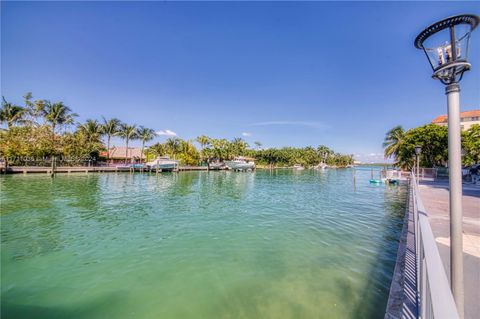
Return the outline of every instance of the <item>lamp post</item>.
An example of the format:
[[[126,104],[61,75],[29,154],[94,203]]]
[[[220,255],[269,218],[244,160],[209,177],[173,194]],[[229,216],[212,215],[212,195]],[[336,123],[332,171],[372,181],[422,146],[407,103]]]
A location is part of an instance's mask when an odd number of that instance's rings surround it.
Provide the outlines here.
[[[421,146],[418,145],[416,146],[415,147],[416,166],[416,174],[417,186],[419,183],[419,163],[421,151]]]
[[[417,36],[414,43],[415,47],[423,50],[428,59],[433,71],[432,77],[441,81],[446,87],[446,91],[448,107],[448,142],[449,182],[450,190],[449,194],[450,210],[450,253],[451,285],[452,291],[460,317],[464,318],[464,289],[463,266],[462,217],[462,183],[461,160],[461,137],[459,96],[460,88],[459,83],[463,76],[464,72],[470,69],[471,65],[468,61],[468,49],[471,32],[476,28],[480,21],[478,16],[470,14],[449,17],[437,22],[428,27]]]

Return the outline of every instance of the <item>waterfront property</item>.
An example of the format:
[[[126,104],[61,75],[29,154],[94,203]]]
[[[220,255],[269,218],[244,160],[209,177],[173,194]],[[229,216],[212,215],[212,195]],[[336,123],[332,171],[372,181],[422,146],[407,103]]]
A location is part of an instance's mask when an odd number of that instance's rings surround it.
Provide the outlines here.
[[[460,121],[461,129],[464,131],[469,130],[472,126],[473,125],[480,125],[480,109],[475,109],[477,110],[472,110],[468,111],[460,112]],[[442,126],[448,126],[448,115],[444,114],[446,115],[441,115],[435,118],[432,122],[434,124]]]
[[[104,157],[109,159],[109,163],[116,164],[124,164],[125,162],[130,163],[136,163],[141,161],[142,158],[145,162],[145,155],[142,155],[142,150],[138,147],[128,147],[128,151],[125,146],[119,146],[117,147],[115,146],[110,148],[108,152],[100,152],[100,156]]]
[[[0,178],[2,210],[1,218],[2,318],[28,318],[32,315],[45,318],[289,318],[369,319],[383,318],[405,209],[406,189],[403,185],[369,185],[370,171],[356,171],[356,186],[352,169],[337,170],[261,170],[243,173],[229,171],[189,172],[178,174],[93,174],[59,175],[54,179],[44,175],[7,175]]]

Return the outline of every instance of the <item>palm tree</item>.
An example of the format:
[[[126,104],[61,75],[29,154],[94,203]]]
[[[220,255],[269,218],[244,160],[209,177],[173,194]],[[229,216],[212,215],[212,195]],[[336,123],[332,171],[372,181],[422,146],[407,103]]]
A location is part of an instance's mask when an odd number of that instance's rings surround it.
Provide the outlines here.
[[[333,150],[324,145],[319,145],[316,150],[317,153],[322,163],[326,163],[329,157],[334,154]]]
[[[183,141],[185,140],[180,140],[179,150],[181,154],[181,158],[184,164],[189,165],[196,165],[198,164],[199,156],[198,152],[193,143],[191,140]]]
[[[119,130],[120,124],[121,126],[121,121],[115,118],[108,120],[104,117],[102,117],[104,122],[102,127],[103,131],[103,134],[107,136],[107,161],[109,160],[110,148],[111,137],[117,134]]]
[[[257,150],[261,150],[262,144],[260,141],[255,141],[254,143],[257,149]]]
[[[86,137],[87,141],[90,143],[92,142],[97,143],[99,142],[102,135],[104,134],[103,127],[97,120],[88,119],[84,124],[80,124],[78,127],[79,132],[83,133]]]
[[[231,147],[234,154],[232,155],[239,156],[244,155],[246,150],[248,147],[249,146],[247,142],[240,138],[234,138],[231,143]]]
[[[23,107],[7,102],[5,98],[3,96],[2,98],[2,106],[0,110],[0,123],[7,123],[7,128],[9,129],[16,123],[20,123],[24,122],[24,116],[25,116],[27,112],[26,111]]]
[[[212,152],[214,157],[220,160],[229,159],[231,158],[231,144],[228,140],[224,139],[212,139],[211,142],[212,148]]]
[[[196,137],[196,140],[200,145],[202,149],[211,144],[211,139],[207,136],[203,135]]]
[[[78,116],[75,112],[74,114],[71,109],[67,106],[62,103],[64,102],[59,102],[53,103],[49,101],[45,101],[44,107],[42,111],[45,121],[51,125],[53,139],[55,135],[55,131],[58,126],[70,125],[74,123],[74,118]]]
[[[143,155],[146,141],[147,142],[153,140],[156,135],[155,131],[152,129],[146,128],[142,126],[140,126],[137,130],[137,134],[138,138],[142,140],[141,158],[141,162],[143,159]]]
[[[171,137],[173,138],[168,138],[165,143],[165,145],[172,158],[175,159],[175,155],[179,152],[180,148],[180,139],[175,137]]]
[[[32,112],[34,119],[35,123],[39,124],[38,123],[38,118],[42,116],[44,114],[45,106],[45,100],[35,100]]]
[[[148,153],[156,155],[158,157],[164,156],[166,152],[166,149],[165,144],[160,143],[156,143],[148,148],[147,151]]]
[[[206,154],[206,147],[211,145],[211,138],[207,137],[209,136],[201,135],[196,138],[197,143],[199,143],[201,147],[201,161],[203,161],[203,158]],[[207,160],[208,162],[208,157]]]
[[[402,126],[396,126],[386,133],[386,135],[383,144],[385,157],[388,158],[394,157],[396,160],[398,157],[400,148],[404,140],[405,136],[405,132]]]
[[[130,140],[133,140],[137,138],[137,129],[136,125],[121,124],[118,132],[117,135],[126,140],[126,145],[125,164],[127,164],[128,154],[128,145]]]

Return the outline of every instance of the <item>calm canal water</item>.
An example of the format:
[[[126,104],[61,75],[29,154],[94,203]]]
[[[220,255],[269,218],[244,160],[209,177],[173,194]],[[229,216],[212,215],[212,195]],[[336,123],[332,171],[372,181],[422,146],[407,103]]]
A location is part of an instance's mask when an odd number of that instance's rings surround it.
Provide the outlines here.
[[[370,171],[358,171],[354,190],[352,169],[319,171],[297,171],[284,170],[247,173],[223,172],[188,172],[176,174],[97,174],[59,175],[53,180],[46,176],[1,176],[1,318],[140,318],[345,318],[366,319],[383,318],[406,201],[406,189],[402,186],[369,185]]]

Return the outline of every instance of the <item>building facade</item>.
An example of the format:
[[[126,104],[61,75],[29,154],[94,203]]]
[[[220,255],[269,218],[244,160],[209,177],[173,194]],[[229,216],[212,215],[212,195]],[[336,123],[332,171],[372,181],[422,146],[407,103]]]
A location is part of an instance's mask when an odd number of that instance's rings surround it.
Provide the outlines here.
[[[470,110],[472,111],[468,111],[462,112],[460,113],[461,129],[464,130],[468,130],[472,125],[476,124],[480,125],[480,110]],[[448,126],[448,116],[446,115],[441,115],[437,117],[431,122],[434,124],[442,126]]]
[[[114,146],[110,148],[109,152],[100,152],[100,156],[107,158],[107,155],[110,163],[138,163],[145,161],[145,155],[141,156],[141,148],[137,147],[128,147],[128,151],[125,146],[117,147]]]

